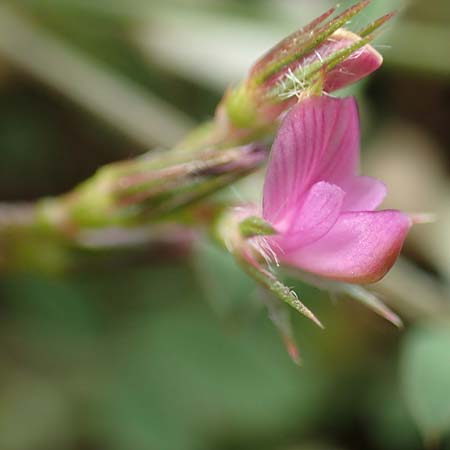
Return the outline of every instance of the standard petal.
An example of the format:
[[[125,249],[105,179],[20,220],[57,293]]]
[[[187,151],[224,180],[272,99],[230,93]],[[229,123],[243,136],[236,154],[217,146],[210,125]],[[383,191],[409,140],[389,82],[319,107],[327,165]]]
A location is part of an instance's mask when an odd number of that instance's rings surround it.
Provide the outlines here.
[[[340,216],[332,229],[323,237],[317,241],[297,251],[286,254],[283,259],[286,263],[323,277],[360,284],[375,282],[384,276],[393,264],[398,256],[411,224],[410,218],[401,212],[392,210],[371,212],[355,212],[345,213]]]
[[[387,192],[386,184],[374,178],[365,176],[356,176],[345,187],[346,194],[342,209],[344,211],[373,211],[381,204],[385,197]]]
[[[360,141],[360,137],[359,114],[356,102],[353,97],[348,97],[343,99],[326,97],[320,97],[327,101],[324,107],[330,111],[323,120],[326,120],[326,142],[318,161],[314,175],[316,180],[324,180],[338,185],[342,187],[347,183],[349,179],[355,176],[359,167]]]
[[[308,192],[303,203],[298,208],[294,208],[287,213],[283,222],[280,222],[275,225],[279,234],[270,239],[277,244],[273,247],[283,252],[287,252],[298,249],[300,247],[311,243],[319,239],[327,233],[333,226],[340,215],[345,193],[340,187],[324,182],[317,182]]]
[[[359,156],[359,128],[357,107],[353,98],[338,99],[325,96],[313,97],[301,102],[292,108],[281,125],[273,146],[265,180],[263,196],[263,217],[273,223],[283,219],[284,215],[302,202],[306,193],[313,184],[322,180],[342,187],[356,172]]]

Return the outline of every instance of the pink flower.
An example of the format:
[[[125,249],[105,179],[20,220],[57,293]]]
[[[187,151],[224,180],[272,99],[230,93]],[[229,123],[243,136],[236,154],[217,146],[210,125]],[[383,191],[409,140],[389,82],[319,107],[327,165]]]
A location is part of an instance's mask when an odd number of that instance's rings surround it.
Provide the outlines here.
[[[266,239],[281,262],[322,277],[359,284],[375,282],[385,275],[397,258],[412,222],[410,218],[402,212],[394,210],[375,211],[386,195],[386,186],[381,182],[372,178],[358,175],[359,155],[359,126],[357,106],[353,98],[338,99],[323,96],[310,98],[294,106],[284,119],[274,143],[264,185],[263,200],[263,218],[273,226],[277,234]]]

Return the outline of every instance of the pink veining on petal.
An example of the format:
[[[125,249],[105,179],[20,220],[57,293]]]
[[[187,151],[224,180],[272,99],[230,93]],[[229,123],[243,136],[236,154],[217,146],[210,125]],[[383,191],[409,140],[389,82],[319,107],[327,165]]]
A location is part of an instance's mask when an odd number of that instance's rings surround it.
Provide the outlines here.
[[[324,277],[354,283],[370,283],[378,280],[387,272],[397,258],[412,222],[408,216],[398,211],[375,211],[386,195],[386,186],[381,182],[372,178],[358,175],[359,155],[359,122],[356,104],[353,98],[337,99],[323,96],[311,98],[295,106],[284,119],[274,143],[266,175],[263,196],[263,218],[273,224],[279,234],[267,238],[280,260],[285,263]]]
[[[343,187],[356,173],[359,162],[359,127],[357,107],[353,98],[337,99],[326,97],[312,97],[295,106],[284,119],[273,145],[263,191],[263,215],[266,220],[276,222],[301,202],[305,194],[314,182],[325,181]]]

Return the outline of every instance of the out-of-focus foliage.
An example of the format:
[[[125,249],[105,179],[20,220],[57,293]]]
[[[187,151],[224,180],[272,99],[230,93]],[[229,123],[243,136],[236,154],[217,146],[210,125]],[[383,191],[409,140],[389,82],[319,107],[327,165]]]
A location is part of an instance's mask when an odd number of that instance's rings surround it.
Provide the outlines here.
[[[450,432],[450,405],[446,393],[450,391],[450,324],[444,323],[432,323],[425,327],[417,328],[411,331],[404,344],[404,348],[401,374],[403,385],[403,391],[409,409],[427,438],[430,442],[437,441]]]
[[[411,264],[399,265],[377,288],[406,321],[406,331],[398,331],[377,316],[344,298],[333,301],[313,288],[289,279],[307,306],[312,306],[327,328],[321,332],[301,317],[292,317],[305,366],[298,368],[290,361],[262,303],[260,292],[225,253],[203,241],[193,248],[184,245],[138,246],[127,249],[86,249],[78,256],[83,263],[78,271],[60,277],[34,273],[0,274],[0,450],[237,450],[241,449],[278,450],[422,450],[427,439],[439,449],[449,449],[449,322],[419,323],[424,316],[447,315],[450,257],[449,112],[449,1],[443,0],[400,2],[404,11],[378,43],[387,64],[366,82],[354,88],[362,106],[365,152],[364,173],[377,175],[389,183],[391,205],[411,211],[436,211],[440,220],[415,232],[405,248]],[[251,62],[269,46],[328,7],[332,2],[303,0],[192,0],[188,1],[100,0],[4,0],[0,6],[0,201],[28,200],[65,192],[106,163],[136,155],[143,150],[173,143],[191,124],[211,116],[225,83],[241,78]],[[262,180],[256,177],[223,193],[230,198],[258,198]],[[366,15],[374,18],[400,5],[398,1],[374,0]],[[65,262],[65,255],[54,253],[42,239],[39,251],[52,268]],[[35,249],[23,242],[23,258],[32,266]]]

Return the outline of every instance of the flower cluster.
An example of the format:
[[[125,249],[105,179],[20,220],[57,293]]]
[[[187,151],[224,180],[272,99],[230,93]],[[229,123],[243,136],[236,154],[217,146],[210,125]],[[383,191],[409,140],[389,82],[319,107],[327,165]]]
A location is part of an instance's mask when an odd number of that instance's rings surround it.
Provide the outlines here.
[[[165,221],[191,226],[206,225],[233,254],[241,265],[254,279],[277,297],[321,326],[319,321],[290,288],[280,281],[271,263],[295,270],[300,276],[322,287],[350,293],[395,324],[401,320],[361,286],[381,279],[395,262],[413,221],[408,215],[396,210],[377,210],[386,195],[386,187],[382,182],[359,174],[359,119],[354,98],[332,98],[332,93],[367,76],[382,65],[382,57],[370,44],[380,28],[393,14],[386,14],[358,31],[352,32],[343,27],[369,4],[369,0],[361,0],[336,16],[334,7],[278,43],[255,63],[244,80],[227,91],[218,106],[214,119],[195,130],[174,149],[108,165],[66,195],[41,201],[37,204],[35,217],[42,229],[53,232],[64,241],[75,240],[99,230],[157,225]],[[267,159],[266,139],[275,134],[263,188],[262,207],[252,206],[231,207],[227,202],[204,200],[214,192],[257,170]],[[291,354],[295,353],[284,318],[271,306],[275,321],[281,328]]]
[[[333,19],[329,19],[336,9],[331,9],[302,29],[284,39],[259,60],[251,69],[247,78],[235,88],[228,91],[219,105],[215,120],[216,138],[234,138],[241,142],[253,141],[270,128],[276,132],[265,177],[261,209],[253,204],[227,209],[218,222],[217,231],[224,244],[250,276],[277,297],[320,326],[320,322],[291,289],[280,281],[273,267],[281,266],[295,272],[299,277],[322,288],[345,293],[362,302],[397,326],[401,325],[401,319],[363,286],[380,280],[396,261],[413,221],[412,217],[398,210],[378,210],[386,194],[386,187],[381,181],[359,174],[360,138],[358,109],[354,98],[333,98],[331,93],[363,78],[382,65],[382,57],[368,44],[374,37],[373,32],[393,16],[388,13],[355,34],[341,27],[368,5],[369,0],[362,0]],[[272,302],[269,306],[274,322],[280,330],[291,355],[296,360],[298,355],[288,322]]]

